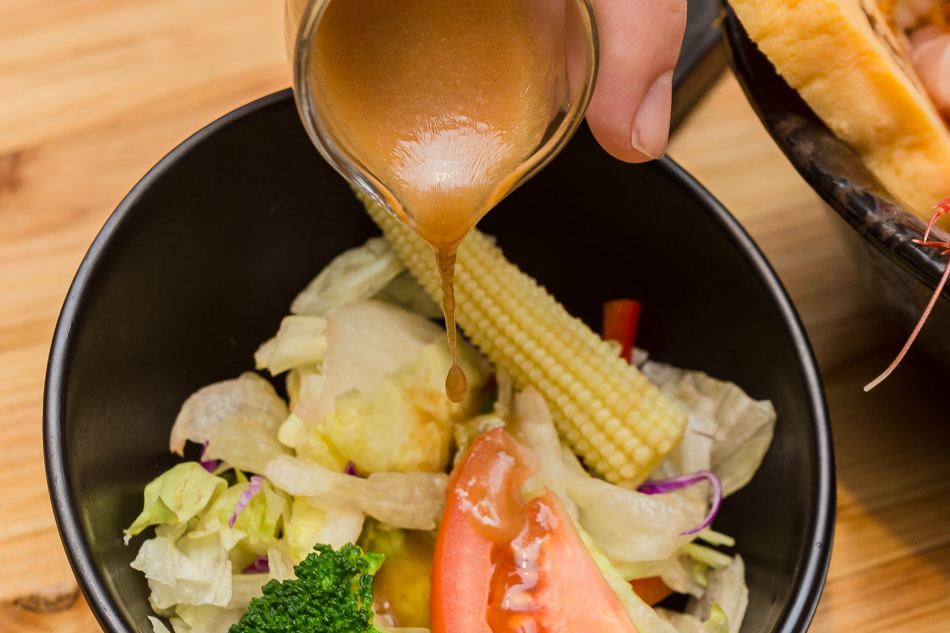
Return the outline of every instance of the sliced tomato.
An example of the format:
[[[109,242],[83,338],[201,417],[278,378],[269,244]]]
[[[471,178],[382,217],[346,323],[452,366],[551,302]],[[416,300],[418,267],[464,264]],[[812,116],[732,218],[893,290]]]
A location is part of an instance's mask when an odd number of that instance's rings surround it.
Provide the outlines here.
[[[599,632],[606,633],[635,633],[636,629],[618,598],[612,591],[581,540],[563,504],[557,496],[549,491],[526,504],[526,522],[524,530],[509,544],[507,556],[499,557],[493,580],[493,590],[487,616],[494,633],[524,631],[555,633]]]
[[[621,345],[621,357],[629,361],[635,340],[638,324],[641,306],[639,302],[628,299],[620,299],[605,302],[603,312],[603,324],[602,337],[606,340],[617,340]]]
[[[439,529],[433,563],[430,615],[432,633],[491,633],[486,617],[493,568],[491,553],[496,540],[509,540],[520,532],[524,519],[519,490],[535,470],[523,450],[504,429],[498,428],[481,435],[473,444],[465,458],[452,473],[449,496]]]
[[[531,631],[538,633],[576,633],[587,630],[608,633],[637,633],[634,625],[589,554],[559,498],[550,491],[526,504],[519,493],[525,480],[536,471],[530,457],[503,429],[496,429],[479,437],[453,475],[447,507],[439,530],[433,569],[431,614],[432,633],[499,633]]]

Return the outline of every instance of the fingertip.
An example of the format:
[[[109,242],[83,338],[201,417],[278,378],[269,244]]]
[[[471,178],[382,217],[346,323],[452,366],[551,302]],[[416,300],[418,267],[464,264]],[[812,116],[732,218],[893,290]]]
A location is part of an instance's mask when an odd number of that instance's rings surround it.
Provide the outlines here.
[[[596,139],[609,154],[622,161],[633,163],[644,162],[662,157],[666,152],[670,131],[672,96],[672,70],[660,75],[648,90],[640,103],[629,102],[614,105],[615,110],[605,112],[596,108],[589,109],[587,116],[589,126]]]
[[[668,142],[672,99],[672,77],[682,40],[686,19],[686,0],[593,0],[598,19],[601,50],[597,82],[587,113],[587,119],[594,136],[607,152],[620,160],[636,163],[658,158],[665,154]]]

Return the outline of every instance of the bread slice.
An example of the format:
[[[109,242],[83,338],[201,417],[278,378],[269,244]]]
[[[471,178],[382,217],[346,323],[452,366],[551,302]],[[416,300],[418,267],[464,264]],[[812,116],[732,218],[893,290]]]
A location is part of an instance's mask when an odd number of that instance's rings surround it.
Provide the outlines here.
[[[729,0],[745,30],[778,71],[835,134],[855,149],[869,168],[906,208],[928,220],[937,201],[950,195],[950,132],[927,96],[906,55],[906,37],[889,26],[889,20],[872,0]]]

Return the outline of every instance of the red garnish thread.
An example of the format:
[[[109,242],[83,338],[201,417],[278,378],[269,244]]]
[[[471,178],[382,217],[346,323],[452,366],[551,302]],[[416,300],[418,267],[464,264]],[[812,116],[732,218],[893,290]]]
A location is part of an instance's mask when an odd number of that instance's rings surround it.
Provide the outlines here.
[[[907,352],[923,326],[950,276],[950,264],[949,262],[931,298],[915,328],[906,343],[890,366],[879,376],[864,387],[865,392],[871,390],[891,374],[899,364]],[[950,255],[950,241],[928,241],[930,233],[938,219],[950,211],[950,198],[946,198],[934,205],[936,210],[929,222],[923,238],[914,242],[921,245],[942,249],[941,255]]]

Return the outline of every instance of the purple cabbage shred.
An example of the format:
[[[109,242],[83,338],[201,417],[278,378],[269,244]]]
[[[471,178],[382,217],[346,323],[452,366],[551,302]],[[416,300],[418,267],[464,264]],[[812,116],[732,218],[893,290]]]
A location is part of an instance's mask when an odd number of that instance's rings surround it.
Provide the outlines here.
[[[704,521],[696,527],[681,533],[681,535],[689,535],[694,534],[710,526],[718,512],[723,498],[723,491],[721,482],[716,474],[709,470],[704,470],[664,480],[650,481],[643,484],[638,488],[639,492],[650,495],[667,493],[687,487],[703,481],[708,481],[711,489],[711,507]]]
[[[247,506],[256,494],[260,491],[265,478],[254,474],[250,478],[248,487],[241,495],[233,513],[229,521],[229,527],[233,528],[236,521],[239,515]]]
[[[256,574],[269,573],[269,564],[268,557],[265,555],[256,558],[249,566],[244,569],[242,573],[247,574]]]
[[[359,477],[361,476],[356,467],[355,463],[352,461],[348,461],[343,472],[348,475]]]
[[[206,460],[205,456],[209,443],[206,439],[203,443],[203,447],[199,459],[199,463],[207,472],[213,473],[217,469],[219,462],[218,460]]]

